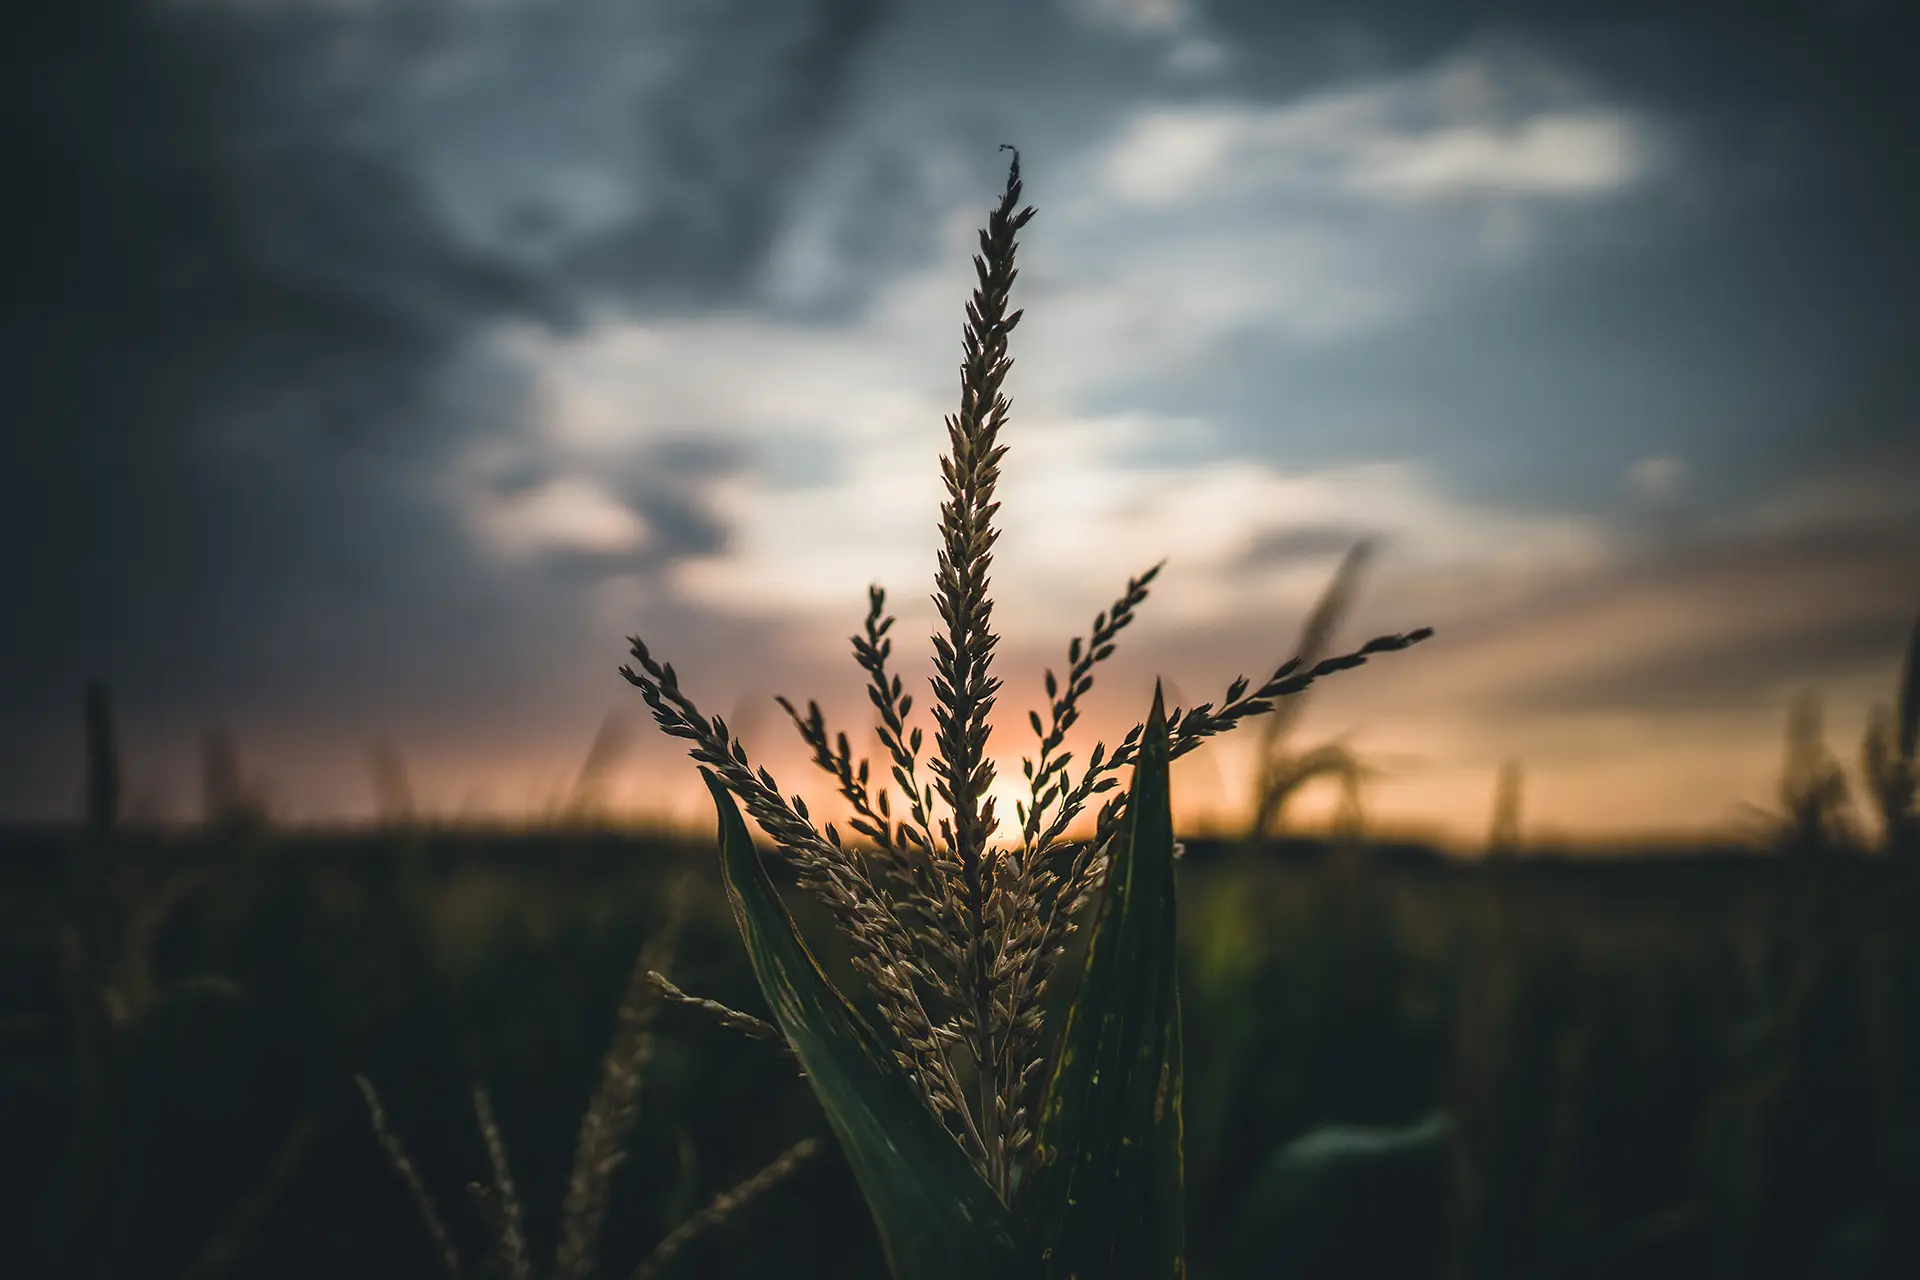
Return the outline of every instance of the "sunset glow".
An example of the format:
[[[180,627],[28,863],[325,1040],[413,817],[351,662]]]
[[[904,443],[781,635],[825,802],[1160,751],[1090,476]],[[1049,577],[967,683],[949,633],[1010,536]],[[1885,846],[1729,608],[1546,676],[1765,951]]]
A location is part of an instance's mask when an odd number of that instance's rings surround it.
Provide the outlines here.
[[[417,42],[375,6],[182,6],[181,48],[207,41],[211,110],[106,104],[153,133],[154,172],[197,176],[115,195],[116,227],[72,248],[82,271],[39,307],[51,315],[172,317],[98,332],[71,352],[51,321],[14,343],[36,454],[6,472],[14,599],[0,817],[47,820],[76,812],[80,689],[96,676],[114,687],[138,811],[183,822],[199,814],[197,741],[209,725],[233,729],[249,772],[294,822],[369,819],[368,744],[395,743],[426,815],[538,820],[570,786],[604,717],[626,716],[635,741],[604,793],[617,817],[706,823],[698,776],[615,673],[635,632],[676,665],[705,711],[735,716],[784,787],[839,813],[771,696],[812,697],[861,741],[871,719],[848,648],[873,581],[888,589],[899,669],[925,715],[940,475],[977,233],[1015,141],[1037,216],[1021,238],[996,564],[999,804],[1008,824],[1043,670],[1150,564],[1168,562],[1070,740],[1077,759],[1142,718],[1156,677],[1189,705],[1278,666],[1345,551],[1363,538],[1378,548],[1335,644],[1431,625],[1434,640],[1314,689],[1295,746],[1340,740],[1378,767],[1363,796],[1371,825],[1480,841],[1501,763],[1520,762],[1527,831],[1578,838],[1727,830],[1744,805],[1771,802],[1790,699],[1818,695],[1831,751],[1852,768],[1870,706],[1889,702],[1920,593],[1920,377],[1911,358],[1915,189],[1898,165],[1905,139],[1841,72],[1786,92],[1675,15],[1668,35],[1714,75],[1676,79],[1605,23],[1453,21],[1081,2],[988,9],[963,33],[934,6],[784,6],[760,26],[648,10],[455,8]],[[1257,728],[1251,725],[1175,769],[1181,822],[1229,830],[1246,819]],[[1831,17],[1832,67],[1875,58],[1869,17]],[[1295,821],[1325,820],[1331,786],[1304,794]]]

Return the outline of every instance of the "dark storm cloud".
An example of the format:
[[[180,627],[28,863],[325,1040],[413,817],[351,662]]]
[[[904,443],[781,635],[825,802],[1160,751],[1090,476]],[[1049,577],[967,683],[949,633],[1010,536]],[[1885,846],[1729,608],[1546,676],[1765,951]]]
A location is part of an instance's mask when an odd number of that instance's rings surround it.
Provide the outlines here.
[[[448,237],[405,175],[378,155],[350,149],[275,93],[299,53],[290,29],[205,15],[166,15],[126,0],[44,9],[8,47],[7,106],[10,243],[31,247],[10,273],[15,296],[0,342],[15,420],[5,484],[7,585],[26,625],[7,629],[5,663],[32,682],[72,680],[76,658],[109,673],[145,656],[156,684],[187,685],[238,656],[235,632],[260,621],[253,612],[340,579],[377,578],[366,541],[411,532],[394,509],[395,469],[421,453],[414,415],[435,367],[489,316],[557,317],[557,299],[533,280],[465,251]]]
[[[637,472],[649,479],[671,483],[717,479],[737,471],[741,465],[741,450],[737,444],[686,433],[663,433],[649,443],[636,468]]]
[[[66,740],[73,692],[94,673],[112,681],[128,714],[176,718],[385,700],[444,701],[506,670],[539,640],[537,618],[578,587],[566,573],[520,582],[505,600],[499,573],[439,498],[454,450],[477,439],[511,440],[524,431],[527,389],[511,364],[473,357],[474,342],[498,321],[568,327],[586,286],[636,302],[659,293],[726,298],[752,276],[815,134],[829,124],[850,59],[881,13],[871,1],[702,7],[647,156],[663,202],[558,269],[477,242],[451,221],[392,112],[390,85],[458,40],[470,11],[459,5],[335,8],[85,1],[14,20],[0,62],[11,302],[0,325],[0,370],[11,406],[0,478],[0,569],[11,622],[0,632],[5,810],[65,808],[48,794],[47,743]],[[677,462],[670,456],[631,495],[656,534],[648,564],[724,540],[710,515],[668,491]],[[507,489],[538,484],[550,462],[535,454],[493,481]],[[657,122],[638,111],[623,128],[642,139]]]
[[[651,146],[647,156],[658,167],[640,214],[572,252],[568,269],[590,288],[643,288],[651,297],[689,291],[708,302],[717,290],[743,290],[757,282],[759,268],[779,229],[793,185],[806,172],[828,126],[844,104],[852,63],[878,33],[889,6],[881,0],[827,0],[816,7],[779,0],[716,5],[704,18],[710,38],[693,41],[693,53],[676,67],[665,86],[648,95]]]
[[[1708,711],[1768,709],[1779,705],[1782,694],[1851,674],[1881,661],[1899,643],[1909,619],[1892,609],[1886,617],[1844,619],[1832,624],[1809,618],[1803,630],[1790,633],[1719,637],[1695,649],[1558,678],[1549,686],[1512,689],[1490,700],[1497,708],[1539,715],[1646,713],[1656,715]]]
[[[769,314],[789,323],[835,325],[853,319],[898,272],[925,264],[934,250],[947,192],[919,151],[946,158],[939,143],[923,134],[910,143],[896,138],[857,138],[846,145],[821,170],[813,197],[820,207],[810,211],[817,223],[797,243],[818,256],[802,280],[782,279],[781,263],[772,264],[764,297]],[[972,176],[972,191],[990,191],[1002,174],[981,163]],[[954,143],[951,149],[978,156],[992,156],[994,145],[980,138]]]
[[[652,436],[626,457],[573,463],[564,454],[525,437],[508,442],[492,465],[478,469],[475,486],[487,496],[507,505],[534,498],[548,486],[584,475],[643,522],[649,532],[644,546],[631,551],[553,547],[539,553],[535,559],[560,571],[570,581],[641,572],[690,557],[711,555],[726,548],[728,530],[703,497],[712,482],[742,473],[752,465],[747,452],[739,443],[694,434],[667,432]]]
[[[1292,463],[1378,457],[1420,441],[1457,493],[1481,501],[1523,491],[1529,500],[1591,509],[1616,493],[1623,473],[1637,458],[1665,452],[1696,462],[1702,498],[1748,500],[1784,473],[1841,450],[1860,456],[1909,431],[1920,410],[1920,369],[1911,338],[1920,322],[1920,264],[1911,229],[1920,222],[1920,78],[1912,75],[1910,50],[1920,46],[1920,11],[1912,6],[1794,2],[1572,5],[1535,0],[1313,8],[1215,0],[1197,6],[1208,32],[1231,48],[1231,96],[1284,105],[1331,88],[1415,74],[1472,54],[1520,79],[1542,71],[1579,88],[1581,105],[1623,109],[1645,131],[1657,162],[1642,181],[1600,200],[1557,208],[1536,252],[1512,269],[1455,275],[1408,320],[1349,343],[1303,347],[1276,333],[1236,334],[1193,386],[1130,384],[1113,389],[1114,400],[1215,416],[1240,449]],[[1421,225],[1402,233],[1415,267],[1448,256]],[[1344,212],[1357,228],[1381,209]]]
[[[1616,659],[1599,658],[1578,672],[1556,672],[1550,680],[1514,682],[1490,693],[1489,709],[1528,715],[1661,713],[1762,708],[1777,705],[1784,693],[1858,675],[1898,654],[1920,608],[1920,510],[1911,501],[1856,519],[1827,517],[1734,534],[1698,534],[1670,539],[1573,590],[1539,595],[1522,609],[1487,615],[1450,629],[1463,644],[1542,626],[1564,635],[1568,622],[1590,619],[1595,630],[1631,640],[1635,619],[1668,616],[1677,605],[1724,615],[1725,627],[1664,645],[1657,654],[1626,644]],[[1891,457],[1888,489],[1920,483],[1920,467]]]
[[[484,478],[483,484],[492,496],[509,500],[532,493],[555,478],[554,467],[544,460],[527,456],[506,462]]]
[[[615,490],[646,522],[650,538],[632,567],[637,572],[683,558],[714,555],[727,548],[729,529],[697,495],[704,493],[709,483],[744,470],[748,464],[743,450],[737,446],[690,435],[672,435],[650,444]]]
[[[591,582],[660,569],[687,558],[717,555],[728,547],[730,530],[702,497],[711,482],[742,472],[749,464],[744,450],[736,445],[692,435],[668,435],[650,442],[629,464],[610,472],[602,468],[597,476],[618,499],[646,525],[644,544],[631,550],[551,549],[541,554],[541,563],[566,580]]]

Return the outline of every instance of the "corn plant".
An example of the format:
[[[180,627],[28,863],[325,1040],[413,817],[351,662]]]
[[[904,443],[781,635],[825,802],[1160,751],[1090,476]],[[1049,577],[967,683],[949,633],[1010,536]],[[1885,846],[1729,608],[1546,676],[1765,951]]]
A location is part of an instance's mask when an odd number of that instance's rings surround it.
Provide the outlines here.
[[[1016,804],[1018,838],[998,847],[988,716],[1001,682],[989,675],[995,637],[989,583],[1007,375],[1016,236],[1026,223],[1017,150],[974,261],[978,283],[967,311],[959,413],[949,416],[934,598],[945,630],[934,635],[934,755],[923,764],[924,729],[907,724],[914,700],[888,670],[891,642],[883,588],[871,586],[864,634],[852,639],[899,801],[811,702],[805,715],[778,700],[855,813],[847,825],[867,843],[856,848],[830,823],[817,828],[800,796],[787,797],[718,716],[706,716],[637,635],[623,676],[639,689],[662,731],[687,740],[717,807],[723,880],[761,990],[823,1108],[868,1203],[890,1266],[899,1279],[1184,1276],[1181,1026],[1175,968],[1175,851],[1167,783],[1168,763],[1325,676],[1426,639],[1429,630],[1379,637],[1347,655],[1285,662],[1257,689],[1236,677],[1222,702],[1167,712],[1158,686],[1148,717],[1111,752],[1097,743],[1076,779],[1062,746],[1084,698],[1161,566],[1150,568],[1068,648],[1066,679],[1045,673],[1050,718],[1030,714],[1039,757],[1022,763],[1031,797]],[[827,906],[879,1011],[877,1026],[827,978],[797,930],[739,813],[742,804],[805,890]],[[1070,936],[1088,907],[1097,907],[1079,986],[1058,1036],[1046,1037],[1043,1004]],[[1091,839],[1065,840],[1068,824],[1129,765],[1132,784],[1102,804]]]

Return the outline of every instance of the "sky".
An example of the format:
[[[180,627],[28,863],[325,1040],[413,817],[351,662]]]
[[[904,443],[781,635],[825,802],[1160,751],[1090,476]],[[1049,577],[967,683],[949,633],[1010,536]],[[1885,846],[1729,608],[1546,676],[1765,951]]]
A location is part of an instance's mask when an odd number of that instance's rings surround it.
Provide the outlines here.
[[[1356,3],[1172,0],[81,0],[41,9],[0,53],[12,304],[0,316],[9,425],[1,439],[0,820],[79,812],[81,689],[96,676],[112,687],[135,816],[194,818],[200,734],[226,725],[276,810],[295,822],[369,817],[368,744],[392,742],[427,813],[514,819],[550,804],[609,715],[632,736],[609,796],[619,814],[706,825],[712,813],[694,767],[616,673],[636,632],[791,790],[840,813],[773,695],[820,699],[831,725],[868,744],[871,715],[849,647],[874,581],[888,589],[900,673],[927,707],[939,475],[976,239],[1017,144],[1034,218],[1021,237],[994,592],[1001,698],[991,752],[1015,781],[1044,673],[1146,567],[1168,561],[1090,696],[1071,743],[1079,760],[1144,717],[1156,677],[1186,706],[1277,667],[1344,551],[1362,537],[1377,547],[1340,641],[1431,625],[1433,640],[1315,687],[1294,743],[1344,742],[1378,769],[1364,793],[1369,822],[1470,844],[1484,835],[1501,763],[1520,762],[1529,835],[1602,840],[1717,831],[1774,794],[1789,701],[1817,694],[1835,754],[1852,766],[1870,705],[1891,701],[1920,596],[1920,78],[1907,73],[1920,19],[1893,2]],[[1256,732],[1242,728],[1175,766],[1181,825],[1229,827],[1246,814]]]

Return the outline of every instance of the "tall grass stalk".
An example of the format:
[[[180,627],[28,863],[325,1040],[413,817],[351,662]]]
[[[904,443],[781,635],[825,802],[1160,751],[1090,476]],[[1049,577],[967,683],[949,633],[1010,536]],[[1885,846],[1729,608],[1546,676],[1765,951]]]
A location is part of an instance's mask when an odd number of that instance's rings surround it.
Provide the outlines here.
[[[558,1238],[549,1267],[536,1267],[526,1232],[524,1203],[513,1180],[505,1139],[484,1084],[471,1091],[476,1123],[488,1156],[489,1183],[469,1183],[468,1191],[486,1230],[486,1260],[476,1269],[464,1261],[451,1229],[391,1122],[371,1079],[356,1076],[376,1139],[405,1188],[451,1280],[483,1275],[500,1280],[585,1280],[600,1274],[602,1236],[611,1207],[613,1182],[639,1118],[641,1085],[654,1053],[654,1028],[667,984],[656,981],[658,969],[671,963],[687,911],[690,884],[683,878],[670,893],[667,920],[641,950],[630,971],[596,1087],[582,1118],[561,1206]],[[635,1277],[653,1276],[671,1263],[692,1240],[727,1221],[746,1203],[800,1169],[817,1148],[807,1139],[676,1227],[636,1268]]]
[[[87,780],[85,838],[67,844],[53,923],[64,1012],[70,1119],[61,1180],[72,1275],[111,1275],[144,1243],[127,1239],[128,1225],[144,1173],[139,1153],[150,1112],[141,1082],[184,1056],[187,1027],[200,1036],[223,1036],[231,1030],[228,1019],[252,994],[231,978],[208,972],[171,976],[160,961],[162,934],[215,882],[220,865],[182,863],[173,857],[130,858],[119,820],[122,775],[109,690],[96,680],[86,687],[83,704]],[[261,1222],[302,1163],[319,1129],[318,1117],[307,1113],[287,1131],[251,1193],[223,1212],[188,1265],[188,1276],[209,1280],[229,1272],[256,1237]]]
[[[1894,707],[1875,706],[1862,747],[1862,766],[1867,788],[1880,817],[1884,847],[1891,854],[1908,858],[1920,857],[1920,824],[1916,820],[1916,792],[1920,790],[1920,619],[1916,619],[1906,653],[1897,701]]]
[[[112,834],[119,820],[122,784],[122,776],[109,691],[104,683],[96,680],[88,684],[85,695],[85,722],[87,753],[87,793],[86,814],[88,830],[95,840],[103,840]]]
[[[1344,742],[1335,741],[1304,749],[1290,747],[1289,740],[1304,713],[1307,698],[1295,695],[1279,703],[1263,722],[1256,756],[1250,818],[1245,839],[1252,845],[1278,834],[1289,805],[1311,784],[1323,777],[1336,780],[1341,785],[1343,805],[1351,825],[1357,826],[1360,785],[1376,771]],[[1375,552],[1372,541],[1362,540],[1349,549],[1305,622],[1295,648],[1300,662],[1312,666],[1329,653],[1334,635],[1353,606],[1365,570]]]

